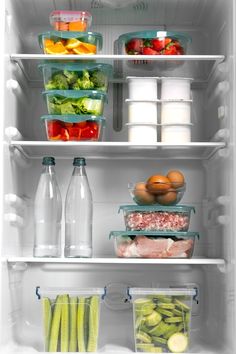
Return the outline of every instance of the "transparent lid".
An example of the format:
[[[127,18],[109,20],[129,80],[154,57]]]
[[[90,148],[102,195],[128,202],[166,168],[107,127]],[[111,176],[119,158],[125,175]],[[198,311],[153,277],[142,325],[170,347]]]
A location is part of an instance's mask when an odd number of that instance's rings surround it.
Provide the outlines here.
[[[164,212],[185,212],[190,213],[192,210],[195,214],[195,208],[192,206],[179,205],[177,206],[171,206],[151,205],[146,205],[142,206],[136,205],[123,205],[119,207],[119,211],[117,212],[120,212],[120,210],[127,212],[136,212],[134,211],[141,212],[151,212],[155,211],[159,212],[163,211]]]
[[[88,40],[89,42],[89,37],[93,37],[93,41],[96,38],[98,49],[100,49],[101,51],[103,42],[101,34],[96,32],[84,32],[64,31],[48,31],[38,35],[39,44],[42,49],[43,47],[43,39],[45,38],[52,39],[56,39],[60,38],[65,39],[70,39],[74,38],[79,39],[83,39],[84,41]]]
[[[68,64],[64,63],[60,63],[56,62],[57,63],[52,62],[48,63],[49,62],[45,63],[38,64],[38,68],[42,70],[53,69],[82,72],[84,70],[92,71],[99,70],[105,73],[109,76],[111,76],[112,72],[112,65],[108,64],[85,63],[72,63]]]
[[[80,116],[82,115],[43,115],[41,118],[42,121],[51,121],[58,120],[63,122],[72,123],[77,123],[85,121],[92,121],[100,123],[105,123],[106,119],[103,117],[102,116],[86,115]]]
[[[105,296],[106,292],[106,288],[77,288],[57,287],[48,287],[44,288],[44,287],[37,286],[36,289],[36,294],[39,300],[41,297],[45,297],[56,296],[62,294],[66,294],[74,296],[79,295],[88,295],[86,296],[93,295],[101,295]]]
[[[167,238],[171,237],[182,238],[190,238],[197,237],[199,240],[199,233],[197,232],[178,232],[158,231],[111,231],[109,235],[109,239],[111,239],[113,237],[117,237],[142,236],[153,237],[151,238],[158,237]]]
[[[79,21],[79,20],[84,22],[85,21],[87,22],[88,26],[90,26],[92,21],[92,16],[89,12],[85,11],[80,11],[60,10],[56,10],[51,12],[49,17],[50,23],[52,26],[55,21],[70,22]]]
[[[107,100],[107,95],[106,93],[94,90],[49,90],[47,91],[43,91],[42,93],[44,97],[47,96],[54,96],[70,98],[77,98],[86,97],[90,98],[97,99]]]
[[[178,296],[176,295],[183,296],[181,295],[195,296],[198,294],[197,293],[196,289],[192,288],[147,288],[128,288],[128,294],[132,296],[133,295],[154,295],[152,294],[159,295],[173,295]]]
[[[159,30],[148,30],[146,31],[132,32],[126,33],[120,36],[119,35],[118,41],[122,42],[126,42],[134,38],[161,38],[170,37],[177,40],[181,40],[187,42],[191,42],[192,40],[190,36],[186,34],[178,32],[167,31]]]

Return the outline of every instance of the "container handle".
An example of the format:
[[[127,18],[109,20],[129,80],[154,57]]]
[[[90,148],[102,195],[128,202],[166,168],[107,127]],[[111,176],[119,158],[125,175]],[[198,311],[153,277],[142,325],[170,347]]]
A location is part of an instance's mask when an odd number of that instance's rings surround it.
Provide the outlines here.
[[[38,299],[39,301],[41,299],[40,288],[40,286],[37,286],[35,292]]]

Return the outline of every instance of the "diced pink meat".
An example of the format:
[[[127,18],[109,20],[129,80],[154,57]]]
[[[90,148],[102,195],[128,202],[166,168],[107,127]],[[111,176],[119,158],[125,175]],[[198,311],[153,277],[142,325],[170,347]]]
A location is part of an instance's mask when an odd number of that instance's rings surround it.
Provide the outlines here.
[[[169,212],[131,212],[125,216],[126,224],[129,230],[135,230],[159,231],[187,231],[189,226],[189,215],[185,213]]]
[[[168,250],[168,256],[171,257],[180,257],[184,254],[190,255],[192,251],[193,245],[193,240],[189,239],[191,240],[183,240],[175,241]]]

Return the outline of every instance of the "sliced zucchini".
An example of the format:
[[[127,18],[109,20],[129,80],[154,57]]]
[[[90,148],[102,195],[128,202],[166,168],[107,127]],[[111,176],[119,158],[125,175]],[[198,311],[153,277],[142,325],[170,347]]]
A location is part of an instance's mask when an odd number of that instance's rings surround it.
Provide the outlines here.
[[[182,353],[186,351],[188,346],[188,338],[182,333],[174,333],[168,340],[167,345],[169,349],[172,353]]]

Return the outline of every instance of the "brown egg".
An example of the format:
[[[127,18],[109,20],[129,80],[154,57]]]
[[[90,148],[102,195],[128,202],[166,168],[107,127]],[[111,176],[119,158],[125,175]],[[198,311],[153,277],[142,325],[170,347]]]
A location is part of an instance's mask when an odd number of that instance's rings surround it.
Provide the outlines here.
[[[176,170],[172,170],[168,172],[167,177],[170,181],[172,185],[172,187],[176,189],[181,187],[184,186],[185,180],[184,176],[180,171]]]
[[[168,191],[167,193],[157,196],[156,199],[157,203],[158,203],[162,205],[170,205],[175,203],[177,199],[177,192],[175,191]]]
[[[138,182],[135,186],[133,193],[138,204],[142,204],[147,205],[156,203],[155,202],[155,196],[147,191],[146,184],[147,183],[141,182],[139,184]]]
[[[154,175],[150,177],[149,178],[146,185],[147,185],[147,187],[148,191],[154,194],[162,194],[168,191],[168,190],[171,186],[170,180],[166,177],[161,175]]]

